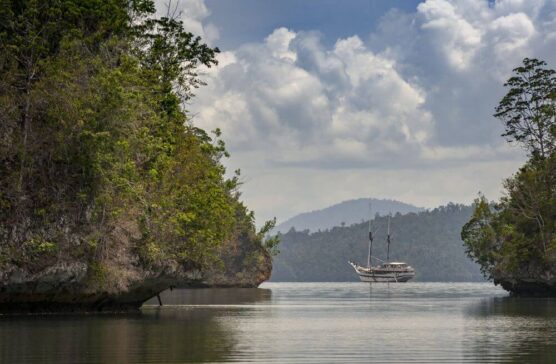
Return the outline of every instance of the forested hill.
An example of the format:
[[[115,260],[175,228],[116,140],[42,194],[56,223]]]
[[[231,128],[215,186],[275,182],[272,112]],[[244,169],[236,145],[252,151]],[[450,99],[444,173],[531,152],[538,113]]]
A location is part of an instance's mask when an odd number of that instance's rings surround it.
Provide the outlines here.
[[[390,261],[399,260],[407,262],[416,269],[416,281],[478,281],[483,279],[478,266],[467,257],[460,236],[461,228],[469,219],[472,213],[472,206],[449,204],[430,211],[394,215],[391,220],[392,234],[392,242],[390,250]],[[368,245],[368,221],[343,227],[337,227],[321,232],[295,231],[294,229],[281,236],[280,254],[275,258],[272,281],[355,281],[359,278],[348,264],[348,260],[354,260],[361,264],[366,264]],[[376,230],[373,248],[373,255],[381,259],[386,259],[386,245],[387,217],[374,218],[372,230]]]
[[[389,213],[403,213],[424,211],[424,209],[408,204],[394,200],[369,198],[360,198],[346,201],[333,205],[323,209],[299,214],[287,220],[276,227],[275,231],[285,233],[293,227],[297,230],[303,230],[308,229],[312,232],[331,228],[335,226],[339,226],[343,223],[349,225],[354,223],[358,223],[369,218],[369,202],[372,202],[372,211],[381,215],[385,215]]]

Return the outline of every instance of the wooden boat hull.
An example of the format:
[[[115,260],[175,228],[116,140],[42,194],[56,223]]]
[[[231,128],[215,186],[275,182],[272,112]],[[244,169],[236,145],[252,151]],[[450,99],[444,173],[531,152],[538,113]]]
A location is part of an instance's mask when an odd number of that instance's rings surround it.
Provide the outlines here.
[[[354,269],[358,275],[361,281],[366,282],[384,282],[401,283],[406,282],[410,280],[415,277],[415,272],[412,268],[396,271],[374,267],[371,269],[362,267],[357,265],[352,262],[349,262]]]

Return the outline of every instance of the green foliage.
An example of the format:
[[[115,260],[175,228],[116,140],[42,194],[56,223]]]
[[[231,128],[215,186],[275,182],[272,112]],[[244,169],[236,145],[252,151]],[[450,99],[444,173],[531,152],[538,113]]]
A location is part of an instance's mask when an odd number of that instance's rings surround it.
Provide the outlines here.
[[[495,257],[500,248],[500,243],[497,239],[496,233],[493,227],[493,214],[492,207],[483,195],[475,200],[473,214],[470,220],[462,227],[461,237],[466,245],[466,253],[479,264],[484,275],[488,277],[489,273],[495,262]]]
[[[89,264],[88,269],[88,276],[89,282],[93,285],[100,287],[101,287],[106,283],[107,277],[107,273],[106,269],[101,263],[97,262],[93,262]]]
[[[67,256],[77,256],[88,261],[95,276],[96,266],[111,257],[110,250],[122,244],[137,252],[144,264],[156,266],[171,259],[187,266],[201,267],[216,261],[220,243],[233,236],[237,224],[246,224],[253,229],[252,215],[239,201],[238,178],[226,179],[221,159],[228,155],[218,129],[213,137],[190,123],[182,103],[192,97],[192,90],[203,84],[197,73],[198,66],[213,66],[218,49],[203,44],[200,38],[184,30],[182,23],[174,19],[154,17],[154,2],[149,0],[0,0],[0,207],[0,223],[6,231],[31,221],[25,228],[32,232],[47,227],[82,232],[84,244],[68,238],[56,246]],[[0,240],[1,252],[18,248],[7,246],[25,241]],[[45,243],[37,245],[38,252],[51,252],[54,246]]]
[[[556,150],[555,117],[556,84],[555,71],[545,68],[547,63],[533,59],[524,59],[524,65],[513,70],[517,74],[506,83],[511,89],[498,106],[496,115],[506,122],[506,136],[511,141],[521,142],[530,152],[531,158],[514,176],[506,180],[504,184],[506,195],[499,202],[491,207],[483,196],[476,201],[473,217],[463,228],[462,234],[469,256],[480,264],[485,275],[495,278],[499,276],[510,275],[535,277],[552,268],[556,262],[556,252],[554,242],[556,238]]]
[[[279,254],[278,246],[280,242],[280,235],[268,236],[272,230],[276,225],[276,217],[271,220],[266,221],[262,227],[257,234],[257,239],[262,242],[262,245],[267,251],[271,256],[275,256]]]
[[[524,58],[523,65],[514,69],[514,75],[504,85],[510,89],[497,106],[495,116],[504,122],[505,126],[504,136],[511,142],[515,141],[524,145],[531,155],[545,157],[556,151],[556,71],[546,68],[546,62],[535,59]]]
[[[140,45],[135,48],[135,52],[143,67],[151,71],[157,82],[163,85],[167,97],[164,101],[164,108],[170,113],[176,106],[178,102],[185,102],[193,96],[192,90],[204,84],[198,75],[196,70],[200,64],[209,67],[216,64],[215,54],[219,52],[218,48],[211,48],[201,42],[201,38],[185,31],[182,22],[168,17],[163,17],[159,19],[148,19],[145,23],[142,36],[138,40]]]
[[[24,244],[26,250],[28,254],[35,255],[39,255],[51,253],[55,252],[58,248],[57,244],[53,242],[46,241],[41,238],[33,238],[29,240]]]

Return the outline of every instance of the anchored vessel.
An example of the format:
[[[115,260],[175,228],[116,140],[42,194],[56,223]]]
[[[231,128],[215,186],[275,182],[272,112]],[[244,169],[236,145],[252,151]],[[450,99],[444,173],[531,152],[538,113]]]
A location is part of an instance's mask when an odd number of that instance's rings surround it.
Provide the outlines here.
[[[389,251],[391,239],[390,234],[390,216],[388,217],[387,252],[387,261],[383,262],[379,259],[372,256],[372,251],[373,235],[371,229],[371,220],[369,220],[369,247],[368,258],[366,267],[362,266],[350,261],[349,264],[352,266],[363,282],[406,282],[415,276],[415,269],[403,262],[389,262]],[[373,267],[371,262],[372,258],[376,259],[382,262],[383,264]]]

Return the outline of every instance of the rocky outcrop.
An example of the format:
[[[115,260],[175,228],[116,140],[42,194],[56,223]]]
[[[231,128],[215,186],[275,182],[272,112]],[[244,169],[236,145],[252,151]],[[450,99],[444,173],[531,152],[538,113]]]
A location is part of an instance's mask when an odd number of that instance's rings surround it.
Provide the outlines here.
[[[493,279],[495,284],[499,285],[506,290],[513,296],[546,297],[556,297],[556,274],[550,271],[535,272],[527,269],[522,269],[517,272],[512,273],[497,271],[493,274]]]
[[[53,236],[53,231],[65,231],[64,238],[59,241],[55,250],[47,240],[35,241],[32,247],[20,243],[18,247],[10,247],[9,242],[23,239],[15,239],[12,229],[0,231],[2,268],[0,272],[0,313],[88,312],[136,312],[146,300],[171,287],[255,287],[270,277],[272,267],[271,258],[252,233],[242,232],[220,247],[220,259],[206,269],[199,269],[178,263],[173,260],[166,260],[154,265],[146,265],[123,234],[112,233],[101,253],[104,257],[92,264],[88,255],[81,257],[78,250],[84,243],[83,234],[73,234],[63,227],[58,226],[42,232],[42,236]],[[21,255],[26,255],[26,264],[21,264]],[[68,254],[68,246],[73,250],[73,254]],[[33,241],[26,237],[24,241]]]
[[[250,234],[242,233],[234,239],[227,242],[222,246],[220,256],[222,261],[222,265],[215,265],[203,273],[203,278],[200,283],[202,286],[219,287],[255,287],[270,278],[272,267],[272,259],[266,250],[255,244]]]
[[[512,296],[541,297],[556,297],[556,281],[549,282],[545,282],[531,279],[508,279],[506,280],[495,280],[495,284],[499,284],[503,288],[508,291],[509,291]]]

